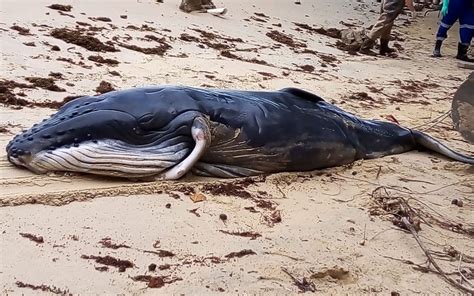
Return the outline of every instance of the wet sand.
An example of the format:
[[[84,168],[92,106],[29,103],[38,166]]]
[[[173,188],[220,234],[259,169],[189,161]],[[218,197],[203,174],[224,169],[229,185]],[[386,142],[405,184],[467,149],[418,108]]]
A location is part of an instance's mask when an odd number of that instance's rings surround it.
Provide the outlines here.
[[[177,9],[178,1],[167,1],[161,4],[151,1],[128,2],[122,1],[60,1],[73,7],[70,11],[59,11],[45,7],[57,2],[39,1],[3,1],[0,5],[1,78],[29,85],[27,77],[51,78],[60,91],[26,87],[12,89],[17,98],[26,100],[26,106],[13,103],[0,105],[0,180],[2,188],[0,195],[0,274],[2,294],[34,293],[42,289],[50,293],[95,294],[238,294],[295,294],[305,289],[327,294],[356,293],[451,294],[460,292],[433,272],[424,272],[426,258],[411,234],[399,227],[400,200],[408,200],[421,220],[420,236],[446,273],[456,272],[461,252],[464,258],[462,268],[472,277],[474,220],[473,215],[474,171],[470,166],[454,162],[434,154],[416,151],[374,160],[358,161],[352,165],[313,172],[285,173],[245,180],[220,180],[190,176],[177,182],[134,183],[130,181],[60,173],[42,176],[12,167],[7,161],[4,148],[13,135],[56,111],[47,105],[58,106],[68,96],[94,94],[102,80],[117,89],[156,84],[170,84],[241,89],[276,89],[292,86],[312,91],[344,109],[366,118],[393,119],[408,127],[419,127],[458,150],[472,154],[473,148],[453,128],[449,117],[434,125],[428,123],[449,110],[454,92],[471,71],[457,68],[454,58],[457,34],[454,29],[444,48],[445,58],[429,59],[436,23],[435,14],[407,26],[405,15],[398,21],[395,31],[401,51],[398,58],[355,56],[336,48],[337,39],[303,28],[345,28],[340,20],[358,27],[367,27],[377,18],[378,6],[368,2],[344,2],[303,1],[301,5],[286,1],[246,1],[225,2],[230,13],[222,18],[200,13],[184,14]],[[111,51],[97,52],[58,38],[63,27],[96,38]],[[201,191],[207,200],[195,203],[190,197]],[[292,42],[279,42],[284,33]],[[454,199],[463,201],[462,207],[452,204]],[[149,271],[150,264],[156,264],[156,271]]]

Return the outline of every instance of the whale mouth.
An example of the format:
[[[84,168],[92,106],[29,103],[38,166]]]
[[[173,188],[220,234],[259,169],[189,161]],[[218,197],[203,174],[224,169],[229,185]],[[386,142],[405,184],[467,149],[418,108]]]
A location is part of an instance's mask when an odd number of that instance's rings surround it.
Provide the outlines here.
[[[13,163],[19,166],[23,166],[37,173],[45,173],[49,171],[61,171],[78,172],[120,177],[131,177],[135,178],[146,177],[156,175],[177,164],[189,154],[191,148],[187,142],[170,143],[162,142],[159,146],[145,145],[134,145],[117,140],[109,140],[91,141],[84,142],[76,146],[61,147],[53,150],[47,150],[41,151],[33,155],[26,155],[9,158]]]

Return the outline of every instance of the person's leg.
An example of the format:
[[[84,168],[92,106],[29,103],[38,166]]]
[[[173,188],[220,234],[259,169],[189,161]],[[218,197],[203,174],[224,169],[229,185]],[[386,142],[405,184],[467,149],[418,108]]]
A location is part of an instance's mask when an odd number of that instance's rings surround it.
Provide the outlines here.
[[[391,12],[391,18],[393,19],[389,25],[387,25],[385,30],[380,37],[380,53],[381,55],[385,55],[390,54],[395,52],[396,51],[388,46],[391,36],[391,32],[395,20],[400,14],[403,11],[404,5],[403,1],[402,3],[398,3],[398,7],[395,6]]]
[[[362,44],[360,51],[361,53],[370,54],[376,54],[370,51],[374,44],[376,40],[382,36],[389,35],[395,19],[400,13],[403,8],[404,2],[403,0],[385,0],[382,5],[382,11],[376,23],[371,30],[368,35],[368,39]]]
[[[387,28],[387,14],[383,12],[382,12],[377,21],[367,36],[368,37],[363,43],[360,50],[361,53],[371,55],[376,55],[376,53],[371,51],[371,50],[375,44],[376,39],[380,37]]]
[[[391,30],[393,26],[393,22],[391,26],[387,26],[386,29],[383,33],[380,38],[380,53],[381,55],[385,55],[390,54],[395,52],[396,51],[388,46],[390,39]]]
[[[446,15],[442,18],[436,35],[436,40],[435,47],[433,51],[433,57],[441,57],[441,49],[442,43],[447,37],[447,32],[451,27],[459,18],[462,11],[463,3],[467,0],[449,0],[448,11]]]
[[[382,5],[382,11],[380,16],[377,22],[374,26],[371,31],[368,35],[369,38],[375,41],[377,39],[383,36],[389,35],[393,26],[395,20],[402,11],[404,6],[404,0],[385,0]]]
[[[386,39],[384,40],[390,39],[390,38],[391,31],[393,27],[393,22],[392,22],[388,24],[387,24],[382,32],[381,31],[380,39]]]
[[[470,1],[465,0],[465,6],[461,15],[459,19],[460,23],[460,27],[459,31],[460,35],[460,41],[458,45],[458,53],[456,57],[461,60],[470,62],[474,62],[474,59],[469,58],[467,52],[471,43],[473,35],[474,29],[474,9],[473,4],[469,3]]]

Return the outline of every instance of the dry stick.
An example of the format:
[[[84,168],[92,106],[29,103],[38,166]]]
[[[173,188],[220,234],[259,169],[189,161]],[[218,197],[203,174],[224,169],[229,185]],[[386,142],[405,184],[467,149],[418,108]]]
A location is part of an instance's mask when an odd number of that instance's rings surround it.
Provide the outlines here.
[[[462,253],[460,253],[458,267],[457,269],[461,277],[460,284],[463,284],[464,277],[461,271],[462,255]]]
[[[407,206],[408,206],[408,202],[410,199],[414,200],[418,203],[432,211],[432,212],[438,216],[438,217],[432,214],[426,214],[425,212],[425,218],[422,217],[421,212],[421,209],[418,209],[419,212],[418,217],[422,219],[425,223],[431,227],[432,227],[432,225],[426,221],[426,218],[431,218],[441,226],[450,227],[451,231],[461,233],[463,232],[454,231],[452,228],[459,224],[455,221],[448,218],[446,218],[440,213],[426,203],[416,198],[412,197],[406,200],[405,199],[400,197]],[[441,217],[445,219],[445,221],[441,221]],[[411,207],[410,210],[415,211]]]
[[[444,252],[436,251],[431,251],[432,255],[434,255],[440,258],[449,258],[445,261],[455,261],[453,260],[453,256],[448,253]],[[474,261],[471,256],[464,254],[462,254],[463,259],[463,263],[473,264],[474,262]],[[456,250],[455,250],[459,255],[462,253]],[[420,236],[421,237],[427,239],[429,239],[428,238]],[[454,258],[454,259],[458,260],[459,256],[458,258]],[[438,243],[437,243],[435,244],[442,245]],[[450,259],[452,260],[449,260]]]
[[[396,228],[392,227],[394,228],[389,228],[381,231],[377,233],[372,237],[368,240],[370,241],[374,239],[378,236],[386,232],[391,230],[395,230],[400,231],[400,228]]]
[[[355,198],[355,196],[351,197],[353,198],[347,200],[337,199],[335,198],[333,199],[334,201],[344,203],[353,201]]]
[[[376,175],[376,179],[378,179],[381,173],[381,168],[383,167],[379,166],[378,165],[378,170]]]
[[[288,255],[282,253],[272,252],[264,252],[264,254],[271,255],[276,255],[286,257],[295,261],[306,261],[303,259],[299,258]]]
[[[387,197],[391,197],[392,198],[401,200],[408,207],[409,207],[411,211],[415,212],[415,210],[408,205],[408,201],[411,199],[431,210],[431,211],[439,217],[444,217],[444,216],[427,204],[416,198],[412,197],[411,196],[408,200],[402,197],[397,196],[397,197],[390,196],[386,188],[390,189],[404,193],[411,193],[409,192],[403,191],[400,190],[395,187],[391,186],[388,187],[384,186],[380,186],[375,189],[374,189],[372,193],[372,197],[374,197],[374,195],[373,195],[377,190],[382,189],[384,190]],[[431,226],[431,225],[425,218],[429,218],[433,219],[442,226],[448,227],[448,226],[452,228],[453,226],[459,224],[454,221],[448,219],[446,223],[441,222],[439,219],[431,214],[430,215],[423,218],[422,215],[418,214],[418,215],[423,222],[428,225]],[[442,188],[447,186],[451,186],[453,184],[448,184],[450,185],[447,185],[437,189],[438,190]],[[431,192],[431,191],[427,191],[429,192],[425,192],[425,194]],[[416,192],[412,192],[411,191],[412,194]],[[436,191],[437,190],[432,190],[432,191]],[[456,182],[456,184],[458,183],[460,182]],[[419,193],[417,194],[421,194],[423,193]]]
[[[461,271],[461,265],[462,261],[463,253],[460,253],[460,255],[458,267],[458,271],[461,277],[461,285],[463,282],[463,280],[468,284],[473,287],[474,287],[472,283],[465,277]]]
[[[380,186],[380,184],[376,183],[366,180],[363,179],[346,176],[341,175],[337,172],[333,174],[337,175],[341,179],[345,180],[350,179],[348,180],[353,180],[377,186],[395,190],[403,193],[412,194],[417,194],[424,195],[432,193],[443,189],[449,187],[465,182],[470,180],[466,179],[449,184],[445,185],[429,191],[422,192],[418,192],[410,190],[410,191],[401,190],[399,186],[390,186],[392,185],[384,186]]]
[[[469,181],[470,180],[466,179],[464,180],[450,184],[439,187],[439,188],[428,191],[417,193],[420,194],[428,194],[438,191],[442,189],[456,185],[467,181],[468,183]]]
[[[429,220],[433,220],[435,224],[439,226],[443,229],[447,229],[453,232],[462,234],[466,234],[465,228],[464,230],[462,226],[459,230],[456,230],[456,226],[460,224],[455,221],[445,217],[430,206],[416,198],[412,197],[408,199],[401,197],[396,197],[403,202],[402,209],[404,210],[403,205],[407,207],[410,212],[416,214],[417,217],[427,225],[435,230],[432,224],[427,221]],[[408,202],[410,199],[414,200],[425,207],[431,210],[435,215],[423,212],[421,209],[414,208],[409,205]],[[439,244],[438,242],[434,244]]]
[[[309,291],[312,292],[316,292],[316,289],[313,283],[308,283],[304,277],[302,281],[299,280],[290,273],[286,268],[282,267],[282,271],[288,275],[293,281],[296,286],[303,292]]]
[[[393,260],[401,262],[408,265],[413,265],[412,268],[416,270],[419,270],[423,272],[431,272],[437,274],[439,274],[439,272],[430,268],[415,263],[409,260],[397,258],[389,256],[382,255],[382,257]],[[446,273],[448,275],[458,275],[458,271],[454,272]],[[428,258],[424,264],[425,264],[429,261]]]
[[[364,228],[363,241],[359,244],[361,245],[365,245],[366,239],[366,224],[365,222]]]
[[[416,213],[415,211],[408,203],[409,200],[407,200],[404,198],[400,196],[391,196],[389,192],[387,191],[387,187],[385,186],[380,186],[375,189],[372,192],[371,196],[374,198],[374,194],[377,190],[382,189],[383,189],[387,197],[391,198],[392,200],[396,200],[403,204],[407,207],[410,212],[415,213]],[[422,216],[417,213],[417,215],[424,223],[431,227],[430,223],[423,218]],[[391,213],[394,214],[396,213]]]
[[[399,181],[408,182],[415,182],[424,183],[432,185],[436,185],[437,184],[427,181],[419,180],[415,179],[411,179],[402,177],[397,179],[401,180]]]
[[[405,264],[411,265],[415,265],[416,264],[414,262],[410,260],[397,258],[389,256],[384,255],[380,255],[383,257],[388,259],[395,260],[401,262]],[[416,265],[420,266],[421,265],[417,264]]]
[[[287,196],[286,195],[279,186],[279,185],[275,183],[276,184],[274,184],[278,191],[281,193],[282,197],[283,198],[287,199]]]
[[[452,279],[448,277],[445,273],[439,266],[433,258],[420,239],[416,231],[411,223],[408,219],[407,217],[402,217],[401,219],[404,224],[410,231],[421,248],[427,257],[429,261],[446,281],[455,287],[465,292],[469,293],[474,294],[474,289],[471,289],[463,286],[458,283]]]

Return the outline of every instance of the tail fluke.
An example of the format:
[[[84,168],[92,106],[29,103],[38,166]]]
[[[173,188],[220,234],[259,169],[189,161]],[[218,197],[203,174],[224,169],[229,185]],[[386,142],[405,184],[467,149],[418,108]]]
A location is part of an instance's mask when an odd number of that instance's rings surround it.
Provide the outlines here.
[[[412,130],[412,133],[415,139],[416,144],[438,153],[454,160],[469,164],[474,164],[474,157],[465,155],[457,152],[448,147],[437,140],[426,134],[418,131]]]

